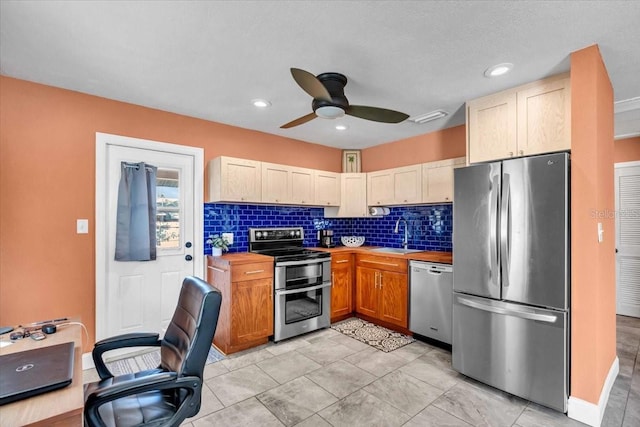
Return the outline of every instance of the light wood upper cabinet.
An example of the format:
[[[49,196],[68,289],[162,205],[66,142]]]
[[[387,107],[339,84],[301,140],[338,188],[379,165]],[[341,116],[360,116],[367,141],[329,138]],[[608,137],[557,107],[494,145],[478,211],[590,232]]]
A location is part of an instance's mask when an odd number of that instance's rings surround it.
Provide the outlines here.
[[[467,102],[467,151],[469,163],[474,163],[535,154],[569,150],[571,145],[570,120],[571,99],[570,92],[570,79],[566,73]]]
[[[571,112],[570,79],[566,77],[561,79],[552,79],[521,90],[517,92],[518,156],[567,150],[571,149]]]
[[[288,201],[291,189],[290,174],[290,170],[288,166],[263,162],[262,163],[262,202],[283,203],[287,203]]]
[[[262,202],[267,203],[271,203],[294,204],[298,205],[313,204],[314,200],[314,177],[313,170],[304,168],[300,168],[277,164],[262,162]]]
[[[324,212],[324,216],[328,218],[343,217],[369,217],[367,202],[367,173],[343,173],[340,178],[341,200],[338,207],[325,207]]]
[[[289,203],[300,205],[310,205],[315,204],[315,170],[304,168],[298,168],[292,167],[290,170],[290,176],[291,186]]]
[[[453,169],[457,167],[463,167],[467,160],[463,157],[451,159],[426,163],[422,164],[422,199],[423,203],[447,203],[453,201],[454,188],[453,173]]]
[[[240,202],[260,202],[262,199],[262,181],[261,162],[256,161],[222,156],[211,160],[208,165],[209,185],[209,202],[225,201]]]
[[[393,174],[392,170],[383,170],[381,171],[371,172],[367,173],[367,202],[369,206],[388,205],[394,203],[393,188]]]
[[[315,190],[314,194],[315,200],[315,205],[326,206],[339,206],[341,203],[341,174],[339,173],[316,170],[314,170],[314,180]]]
[[[367,198],[369,206],[375,206],[411,204],[422,203],[422,166],[419,164],[408,166],[367,173]]]
[[[467,102],[468,147],[467,151],[470,163],[479,162],[503,158],[513,157],[516,152],[516,137],[517,133],[516,122],[517,117],[516,110],[516,92],[501,92],[496,94],[475,100]]]

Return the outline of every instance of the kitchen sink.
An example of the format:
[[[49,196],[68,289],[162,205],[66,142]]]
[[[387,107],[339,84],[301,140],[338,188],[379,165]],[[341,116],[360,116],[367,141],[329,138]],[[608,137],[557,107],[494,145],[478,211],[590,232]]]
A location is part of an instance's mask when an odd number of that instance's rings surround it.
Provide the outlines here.
[[[416,249],[412,249],[394,248],[380,247],[382,248],[371,249],[372,252],[392,253],[395,254],[405,254],[418,252],[422,252],[423,250]]]

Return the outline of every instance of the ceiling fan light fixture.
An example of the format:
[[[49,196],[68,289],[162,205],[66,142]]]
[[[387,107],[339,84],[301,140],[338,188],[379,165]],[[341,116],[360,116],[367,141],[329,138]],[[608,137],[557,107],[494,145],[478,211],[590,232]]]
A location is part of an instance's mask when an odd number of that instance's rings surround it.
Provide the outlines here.
[[[512,69],[514,65],[511,63],[501,63],[499,64],[498,64],[488,68],[484,73],[485,77],[491,78],[503,75],[507,73]]]
[[[271,106],[271,104],[268,100],[262,99],[255,99],[251,101],[254,106],[258,108],[266,108],[270,106]]]
[[[327,119],[333,119],[342,117],[345,115],[345,111],[341,108],[333,106],[323,106],[315,109],[315,114],[319,117]]]
[[[409,118],[409,121],[419,124],[421,124],[440,119],[448,115],[449,113],[443,110],[436,110],[422,115]]]

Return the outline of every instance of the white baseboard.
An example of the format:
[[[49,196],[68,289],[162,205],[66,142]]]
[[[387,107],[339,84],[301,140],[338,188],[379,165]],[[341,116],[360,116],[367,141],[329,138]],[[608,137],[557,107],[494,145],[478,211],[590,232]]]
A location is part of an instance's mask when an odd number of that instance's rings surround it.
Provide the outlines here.
[[[619,372],[619,360],[617,356],[613,362],[602,389],[598,404],[597,405],[572,396],[568,398],[568,410],[567,415],[568,417],[594,427],[600,427],[604,414],[610,393],[616,378]]]

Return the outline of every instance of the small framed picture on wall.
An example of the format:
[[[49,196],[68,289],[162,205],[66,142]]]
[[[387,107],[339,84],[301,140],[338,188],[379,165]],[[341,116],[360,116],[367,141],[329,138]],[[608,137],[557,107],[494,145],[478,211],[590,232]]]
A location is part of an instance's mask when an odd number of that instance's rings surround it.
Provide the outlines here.
[[[343,150],[343,173],[357,173],[361,172],[361,154],[360,150]]]

